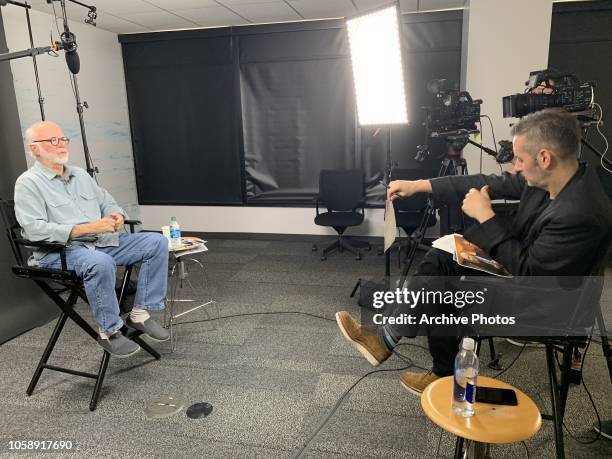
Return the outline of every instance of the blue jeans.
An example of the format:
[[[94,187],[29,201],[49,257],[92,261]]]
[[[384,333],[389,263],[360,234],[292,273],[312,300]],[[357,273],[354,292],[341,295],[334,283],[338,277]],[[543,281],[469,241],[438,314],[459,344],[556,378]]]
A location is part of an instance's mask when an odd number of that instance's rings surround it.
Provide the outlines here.
[[[137,290],[133,307],[151,310],[160,310],[164,308],[167,286],[168,264],[168,243],[166,238],[158,233],[141,232],[133,234],[120,234],[118,247],[97,247],[93,250],[83,246],[71,246],[66,251],[67,268],[76,272],[83,280],[86,294],[95,319],[101,331],[110,334],[120,329],[124,324],[121,318],[118,301],[115,290],[116,280],[116,267],[141,263],[138,279]],[[52,252],[40,260],[40,266],[47,268],[61,269],[59,252]]]

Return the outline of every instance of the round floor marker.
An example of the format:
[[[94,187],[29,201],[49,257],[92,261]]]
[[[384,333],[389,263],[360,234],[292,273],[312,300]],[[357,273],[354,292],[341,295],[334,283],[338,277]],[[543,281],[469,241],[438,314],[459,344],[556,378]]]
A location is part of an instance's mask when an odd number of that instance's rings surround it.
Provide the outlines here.
[[[192,405],[188,408],[186,413],[189,418],[194,419],[198,419],[207,417],[211,413],[213,409],[213,405],[209,403],[205,402],[199,402],[201,403],[196,403]]]
[[[183,401],[170,396],[164,396],[151,401],[145,408],[145,415],[149,418],[165,418],[177,413],[183,409],[184,405]]]

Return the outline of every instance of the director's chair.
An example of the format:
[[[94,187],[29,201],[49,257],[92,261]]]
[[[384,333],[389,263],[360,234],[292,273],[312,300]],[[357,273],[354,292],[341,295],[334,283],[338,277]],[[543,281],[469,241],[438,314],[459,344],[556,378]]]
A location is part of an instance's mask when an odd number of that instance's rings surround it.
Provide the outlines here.
[[[580,286],[575,289],[576,294],[572,296],[576,301],[572,316],[568,318],[566,330],[560,329],[556,335],[552,326],[549,331],[539,326],[533,328],[540,330],[540,335],[526,336],[520,338],[533,342],[540,343],[545,347],[546,367],[550,393],[551,414],[542,414],[542,419],[553,422],[556,459],[565,459],[563,424],[572,376],[572,356],[581,349],[582,353],[592,338],[594,327],[599,330],[602,350],[608,369],[609,378],[612,383],[612,348],[610,344],[601,305],[601,297],[604,285],[603,281],[606,267],[612,253],[612,235],[608,235],[597,251],[598,255],[588,275],[584,276]],[[463,276],[463,282],[489,286],[490,292],[502,286],[505,280],[487,276],[481,277]],[[567,330],[578,330],[584,329],[584,336],[574,336],[574,332],[570,334]],[[567,276],[572,283],[579,276]],[[538,287],[534,286],[530,289],[537,293]],[[458,439],[457,451],[462,448]],[[582,383],[581,375],[576,383]],[[524,288],[517,284],[515,289]]]
[[[0,208],[10,245],[15,257],[16,263],[11,269],[16,276],[33,280],[53,301],[62,311],[27,389],[26,394],[31,397],[44,369],[52,370],[88,378],[95,379],[95,384],[89,407],[91,411],[96,410],[101,389],[107,369],[111,354],[104,349],[97,374],[57,366],[48,363],[49,358],[68,318],[72,319],[75,323],[97,343],[98,334],[86,320],[73,309],[79,298],[88,303],[82,279],[78,277],[75,271],[67,269],[65,249],[70,245],[62,243],[26,240],[21,237],[21,229],[16,219],[14,209],[14,201],[0,199]],[[51,251],[60,251],[61,269],[52,269],[28,266],[24,251],[35,248]],[[120,330],[124,335],[135,342],[156,359],[160,359],[160,354],[140,338],[142,332],[129,329],[125,326]],[[126,312],[126,298],[133,266],[126,266],[118,292],[119,305],[122,312]],[[141,222],[133,220],[126,220],[124,224],[129,225],[130,233],[134,233],[134,226]]]

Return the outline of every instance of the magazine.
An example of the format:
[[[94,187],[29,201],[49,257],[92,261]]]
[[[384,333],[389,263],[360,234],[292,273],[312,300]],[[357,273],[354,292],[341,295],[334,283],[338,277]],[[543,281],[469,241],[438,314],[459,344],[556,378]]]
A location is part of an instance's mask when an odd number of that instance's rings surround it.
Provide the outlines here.
[[[511,273],[502,265],[498,262],[492,259],[483,249],[468,241],[461,234],[452,234],[440,238],[433,242],[432,246],[452,254],[455,261],[461,266],[482,271],[496,276],[507,277],[512,277]]]
[[[181,245],[174,247],[169,248],[170,252],[173,252],[176,257],[208,251],[208,250],[205,244],[208,242],[196,237],[181,237]]]

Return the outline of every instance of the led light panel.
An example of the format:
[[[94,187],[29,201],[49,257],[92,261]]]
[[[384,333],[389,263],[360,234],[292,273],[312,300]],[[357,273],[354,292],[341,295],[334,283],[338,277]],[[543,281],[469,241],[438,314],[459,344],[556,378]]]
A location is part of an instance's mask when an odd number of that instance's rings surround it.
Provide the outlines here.
[[[390,6],[347,19],[347,26],[357,105],[358,121],[360,125],[381,125],[408,124],[404,78],[399,31],[399,15],[397,3]]]

